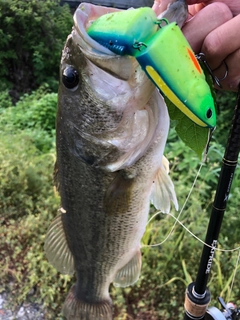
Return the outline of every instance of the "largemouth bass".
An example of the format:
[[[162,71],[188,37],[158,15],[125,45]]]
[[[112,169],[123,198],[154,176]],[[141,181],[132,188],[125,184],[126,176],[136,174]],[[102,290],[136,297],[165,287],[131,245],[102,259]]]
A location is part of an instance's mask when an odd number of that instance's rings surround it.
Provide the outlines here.
[[[45,247],[47,258],[57,270],[65,274],[72,274],[76,271],[77,281],[70,291],[63,306],[63,313],[68,320],[112,320],[112,304],[109,292],[109,286],[112,282],[117,286],[125,287],[134,283],[138,280],[141,268],[140,242],[146,227],[150,201],[159,210],[169,213],[171,200],[178,207],[173,184],[168,174],[170,165],[163,155],[169,128],[169,118],[167,108],[163,98],[133,57],[128,56],[120,57],[97,43],[88,36],[86,29],[92,21],[102,15],[116,10],[84,3],[79,6],[74,15],[74,27],[66,42],[61,58],[59,96],[57,118],[57,145],[56,182],[61,198],[61,206],[60,213],[52,223],[46,236]]]

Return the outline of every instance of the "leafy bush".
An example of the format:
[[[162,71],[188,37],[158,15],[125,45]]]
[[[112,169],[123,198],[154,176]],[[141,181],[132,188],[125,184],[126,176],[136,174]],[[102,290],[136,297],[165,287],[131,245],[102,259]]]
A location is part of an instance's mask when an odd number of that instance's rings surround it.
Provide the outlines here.
[[[3,109],[8,108],[8,107],[12,106],[12,102],[10,97],[9,94],[8,90],[3,90],[5,91],[1,91],[0,94],[0,110]]]
[[[24,132],[20,134],[10,135],[1,134],[0,151],[0,161],[1,165],[0,172],[1,175],[0,180],[0,200],[1,216],[4,217],[19,218],[28,214],[34,214],[38,212],[39,208],[40,200],[44,199],[44,203],[47,201],[49,189],[52,189],[52,173],[55,156],[54,152],[43,154],[37,149],[31,136]],[[48,171],[48,175],[44,174]]]
[[[54,153],[50,152],[44,154],[39,152],[29,137],[30,136],[18,135],[2,135],[0,145],[0,208],[1,212],[0,225],[1,240],[0,245],[1,259],[0,257],[1,290],[11,290],[12,295],[15,299],[15,303],[23,300],[34,287],[38,294],[38,301],[44,298],[46,294],[51,301],[51,289],[46,287],[51,283],[54,290],[58,291],[58,287],[55,288],[55,282],[56,272],[47,262],[43,252],[43,239],[50,222],[56,213],[59,203],[59,199],[53,186],[52,176],[55,157]],[[45,280],[45,285],[41,282]]]
[[[52,149],[55,144],[55,121],[57,105],[57,94],[50,92],[48,86],[46,85],[41,87],[36,91],[29,94],[25,94],[18,102],[15,106],[11,106],[7,108],[0,106],[0,133],[4,136],[9,136],[16,134],[28,143],[33,143],[37,150],[45,153]],[[5,100],[6,105],[10,103],[10,101]],[[0,102],[2,96],[4,97],[3,93],[0,97]]]
[[[13,89],[18,92],[26,92],[36,88],[44,82],[47,82],[52,89],[56,90],[57,85],[58,73],[61,51],[67,36],[70,33],[72,24],[72,16],[68,6],[61,7],[58,0],[14,0],[8,1],[0,0],[0,34],[1,38],[0,47],[0,83],[8,81],[13,84]]]
[[[40,128],[50,133],[55,129],[55,122],[57,106],[57,94],[49,91],[48,86],[46,85],[41,87],[36,91],[29,94],[23,95],[16,105],[3,110],[2,109],[2,114],[1,123],[5,128],[10,126],[11,128],[14,127],[14,130],[19,129],[27,129]]]

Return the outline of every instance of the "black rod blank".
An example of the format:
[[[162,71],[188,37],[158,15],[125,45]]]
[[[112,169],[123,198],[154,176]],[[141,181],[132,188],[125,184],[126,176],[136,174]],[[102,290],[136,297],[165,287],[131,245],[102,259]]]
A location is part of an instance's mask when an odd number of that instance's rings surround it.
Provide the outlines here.
[[[238,158],[240,150],[240,87],[239,89],[236,107],[225,152],[222,162],[221,172],[218,181],[218,183],[207,232],[205,242],[208,245],[204,245],[197,275],[196,282],[189,285],[187,292],[187,300],[193,300],[195,306],[199,304],[200,307],[209,295],[207,287],[207,283],[216,247],[218,242],[218,238],[231,187],[235,170],[238,162]],[[187,310],[185,302],[186,313],[184,319],[204,319],[205,313],[202,315],[197,314],[193,314]],[[210,297],[206,300],[210,301]]]
[[[206,289],[207,282],[210,271],[215,250],[217,243],[220,230],[229,195],[234,174],[238,161],[238,157],[240,150],[240,94],[238,94],[237,103],[230,133],[222,162],[222,166],[214,201],[213,204],[211,216],[208,227],[205,243],[211,246],[211,248],[205,245],[203,249],[202,255],[195,285],[195,292],[201,295],[205,293]]]

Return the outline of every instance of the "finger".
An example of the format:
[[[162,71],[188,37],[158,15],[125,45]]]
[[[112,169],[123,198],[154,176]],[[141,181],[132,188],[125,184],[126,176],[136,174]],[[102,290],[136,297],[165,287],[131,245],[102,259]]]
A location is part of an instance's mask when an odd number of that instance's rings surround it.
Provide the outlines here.
[[[226,65],[224,63],[223,63],[215,70],[214,71],[214,75],[218,77],[222,86],[222,89],[226,90],[237,91],[238,91],[238,87],[240,82],[240,49],[237,49],[236,51],[231,54],[225,59]],[[227,71],[227,75],[225,79],[221,81],[221,77],[222,79],[226,73],[226,71]],[[227,64],[227,69],[225,68]]]
[[[225,3],[229,8],[234,16],[238,15],[240,12],[240,1],[238,0],[217,0],[218,3],[219,2]],[[210,0],[207,1],[205,0],[200,1],[206,5],[211,3],[215,2],[217,1],[216,0]],[[196,3],[200,2],[198,1],[190,0],[186,1],[191,3],[188,4]]]
[[[207,35],[203,43],[202,50],[205,53],[208,63],[212,69],[219,67],[223,60],[232,53],[236,51],[240,46],[240,38],[237,30],[240,30],[240,15],[238,15],[217,28]]]
[[[157,16],[161,13],[165,11],[167,8],[169,4],[173,2],[173,0],[155,0],[153,4],[152,8],[155,12]]]
[[[232,18],[232,14],[228,7],[224,3],[220,3],[216,2],[205,7],[200,11],[190,20],[184,25],[182,30],[185,36],[196,53],[199,53],[205,38],[212,31],[227,21]]]
[[[195,13],[197,13],[206,6],[202,3],[199,4],[197,4],[189,5],[188,8],[189,13],[193,16],[197,14]]]
[[[157,16],[158,16],[160,12],[159,13],[161,4],[160,0],[155,0],[153,4],[152,8],[155,12]]]

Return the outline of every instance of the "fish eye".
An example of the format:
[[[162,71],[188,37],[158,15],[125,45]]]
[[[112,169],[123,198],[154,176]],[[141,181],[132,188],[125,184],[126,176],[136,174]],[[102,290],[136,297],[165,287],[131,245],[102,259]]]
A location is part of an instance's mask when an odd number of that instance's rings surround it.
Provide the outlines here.
[[[209,120],[211,118],[213,113],[211,109],[209,108],[207,111],[206,115]]]
[[[78,85],[79,81],[79,77],[78,73],[76,69],[72,67],[68,67],[64,69],[62,76],[62,81],[66,88],[71,89],[75,88]]]

